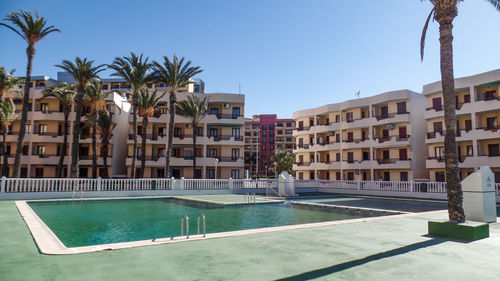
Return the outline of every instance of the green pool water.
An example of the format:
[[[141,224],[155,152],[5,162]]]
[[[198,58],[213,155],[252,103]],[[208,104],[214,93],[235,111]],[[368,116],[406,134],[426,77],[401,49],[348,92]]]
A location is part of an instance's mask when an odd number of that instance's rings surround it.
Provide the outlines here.
[[[189,218],[190,234],[196,234],[197,216],[202,212],[206,217],[206,233],[211,233],[307,223],[349,219],[382,215],[375,212],[370,214],[353,211],[335,211],[331,209],[311,208],[281,203],[277,204],[262,204],[242,206],[222,206],[169,198],[159,199],[93,200],[78,202],[64,201],[42,202],[29,202],[30,206],[45,223],[67,247],[73,247],[171,237],[180,235],[180,224],[182,215],[187,214]]]

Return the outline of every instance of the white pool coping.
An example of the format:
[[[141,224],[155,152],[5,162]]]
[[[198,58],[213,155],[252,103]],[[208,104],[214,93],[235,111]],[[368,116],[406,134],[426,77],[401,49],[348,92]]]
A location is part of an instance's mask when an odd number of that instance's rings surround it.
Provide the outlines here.
[[[447,212],[445,210],[417,213],[408,213],[396,215],[363,218],[333,221],[292,225],[243,230],[224,232],[206,234],[206,236],[200,235],[190,235],[188,239],[184,237],[161,238],[157,239],[95,245],[90,246],[72,247],[66,247],[46,224],[40,218],[31,208],[26,201],[15,201],[16,206],[27,225],[38,248],[40,253],[50,255],[63,255],[89,253],[130,248],[137,247],[159,245],[182,242],[202,240],[217,238],[232,237],[253,234],[266,233],[285,230],[303,229],[308,228],[330,226],[344,224],[366,222],[421,215],[426,214]]]

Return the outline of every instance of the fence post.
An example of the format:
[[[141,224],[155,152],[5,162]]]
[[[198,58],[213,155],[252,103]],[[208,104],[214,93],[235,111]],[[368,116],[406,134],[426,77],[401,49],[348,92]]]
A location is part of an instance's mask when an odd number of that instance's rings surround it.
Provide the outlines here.
[[[102,180],[101,182],[102,178],[100,177],[98,177],[97,180],[97,191],[100,192],[101,190],[101,184]]]
[[[361,180],[358,179],[357,184],[357,189],[360,190],[361,188]]]
[[[172,177],[169,179],[170,183],[170,189],[173,190],[175,189],[174,185],[175,181],[175,179],[176,178]]]
[[[183,190],[185,189],[185,180],[183,176],[180,181],[180,189]]]
[[[232,190],[233,190],[233,179],[231,178],[229,178],[229,189]]]
[[[1,181],[1,187],[0,192],[3,193],[5,192],[6,184],[6,177],[4,176],[2,176]]]
[[[410,180],[410,192],[414,192],[414,181],[412,180]]]

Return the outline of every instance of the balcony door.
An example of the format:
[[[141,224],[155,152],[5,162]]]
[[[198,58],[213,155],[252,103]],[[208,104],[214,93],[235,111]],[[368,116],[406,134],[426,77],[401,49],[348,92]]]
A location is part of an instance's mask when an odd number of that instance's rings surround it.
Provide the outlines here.
[[[210,111],[210,115],[214,115],[218,116],[219,114],[219,109],[217,108],[211,108]]]
[[[500,156],[500,153],[499,144],[489,144],[488,147],[488,156],[492,157],[493,156]]]
[[[240,107],[233,107],[232,112],[232,117],[233,119],[237,119],[240,115],[241,114],[240,111]]]
[[[442,110],[442,106],[441,99],[439,96],[438,98],[434,98],[432,99],[433,109],[437,110],[435,111],[440,111]]]
[[[232,135],[236,141],[237,140],[240,138],[240,128],[232,128]]]
[[[406,126],[403,126],[399,127],[399,138],[402,139],[406,139],[407,137],[407,128]]]
[[[353,136],[353,132],[348,132],[347,135],[348,135],[347,140],[347,142],[353,142],[353,138],[354,140]]]
[[[491,118],[487,118],[486,121],[487,125],[487,129],[492,130],[497,128],[497,118],[495,117],[489,117]]]
[[[399,160],[408,160],[408,158],[407,149],[405,148],[401,149],[399,149]]]
[[[348,152],[347,155],[348,161],[346,162],[350,163],[354,163],[354,161],[353,152]]]
[[[435,133],[439,132],[441,134],[443,133],[442,124],[442,122],[434,122],[433,124],[433,128]]]
[[[383,156],[383,160],[388,160],[390,159],[390,155],[389,150],[385,150],[382,152]]]
[[[381,108],[381,119],[383,119],[388,118],[388,114],[389,114],[388,110],[388,106],[384,106],[382,107]]]
[[[389,139],[389,131],[388,129],[384,129],[382,132],[383,136],[383,139]]]
[[[398,102],[397,105],[397,113],[400,114],[405,114],[407,112],[406,109],[406,102]]]

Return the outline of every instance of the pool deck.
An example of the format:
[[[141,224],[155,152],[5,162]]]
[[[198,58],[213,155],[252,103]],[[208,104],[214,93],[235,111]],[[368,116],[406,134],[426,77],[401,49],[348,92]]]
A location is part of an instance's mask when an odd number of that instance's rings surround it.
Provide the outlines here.
[[[303,229],[298,229],[203,240],[66,256],[53,256],[40,254],[25,223],[16,208],[14,201],[0,201],[0,280],[277,280],[304,280],[316,278],[326,280],[500,280],[500,223],[490,224],[490,238],[468,243],[427,237],[427,219],[446,219],[446,212],[423,213],[404,217],[384,217],[386,219]],[[234,198],[226,200],[233,203]]]

